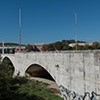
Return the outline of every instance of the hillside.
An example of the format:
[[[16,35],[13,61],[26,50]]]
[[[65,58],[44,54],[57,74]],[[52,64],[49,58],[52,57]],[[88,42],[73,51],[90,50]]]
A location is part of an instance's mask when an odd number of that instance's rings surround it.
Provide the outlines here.
[[[12,43],[8,42],[3,44],[6,46],[19,46],[19,44],[17,43]],[[2,46],[2,43],[0,43],[0,46]],[[21,46],[25,46],[23,43]]]

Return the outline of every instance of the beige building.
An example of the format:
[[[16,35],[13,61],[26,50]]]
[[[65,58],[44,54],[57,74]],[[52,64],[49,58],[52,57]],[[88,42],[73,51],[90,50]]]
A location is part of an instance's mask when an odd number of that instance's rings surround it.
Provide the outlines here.
[[[79,46],[83,46],[88,45],[90,46],[94,43],[77,43]],[[71,47],[73,47],[77,44],[76,43],[72,43],[68,45]]]

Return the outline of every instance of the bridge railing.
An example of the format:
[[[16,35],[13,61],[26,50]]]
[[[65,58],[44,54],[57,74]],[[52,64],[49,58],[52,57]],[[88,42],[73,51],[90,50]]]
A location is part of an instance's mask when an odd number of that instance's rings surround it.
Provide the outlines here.
[[[30,52],[15,52],[15,54],[19,53],[18,54],[20,53],[25,54],[29,54],[38,53],[36,54],[45,53],[91,53],[100,52],[100,50],[69,50],[65,51],[46,51],[42,52],[44,51],[38,52],[32,52],[34,51]]]
[[[95,53],[99,52],[100,54],[100,50],[69,50],[65,51],[45,51],[35,52],[33,51],[29,52],[23,51],[25,52],[9,52],[7,53],[7,52],[3,54],[29,54],[37,53],[35,54],[46,53],[44,54],[49,53]],[[1,55],[3,53],[1,52],[0,52]]]

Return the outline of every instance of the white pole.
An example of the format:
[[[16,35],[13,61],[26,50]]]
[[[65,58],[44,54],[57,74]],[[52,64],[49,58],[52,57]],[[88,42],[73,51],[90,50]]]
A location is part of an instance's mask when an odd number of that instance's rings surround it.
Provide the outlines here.
[[[22,29],[22,9],[23,8],[19,7],[19,45],[20,47],[19,48],[21,52],[21,41]]]
[[[4,54],[4,42],[2,42],[2,54]]]
[[[75,12],[75,39],[76,47],[76,51],[78,49],[77,46],[77,12]]]

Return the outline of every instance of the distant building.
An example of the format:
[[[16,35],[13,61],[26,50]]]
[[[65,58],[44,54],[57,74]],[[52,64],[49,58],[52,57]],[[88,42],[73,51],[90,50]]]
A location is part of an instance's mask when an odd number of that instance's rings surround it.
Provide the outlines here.
[[[76,43],[80,46],[84,46],[87,45],[92,46],[94,44],[92,43]],[[70,43],[69,46],[71,47],[73,47],[77,44],[75,43]]]
[[[0,53],[15,53],[15,47],[0,47]]]
[[[21,46],[21,49],[18,48],[20,48],[18,44],[12,43],[3,43],[5,44],[0,43],[0,53],[5,53],[9,54],[10,52],[10,54],[21,51],[22,52],[24,52],[26,47],[25,46]]]
[[[16,52],[25,52],[26,50],[26,46],[23,46],[19,47],[21,46],[16,46],[15,51]]]
[[[41,51],[42,51],[42,48],[43,44],[34,44],[33,46],[33,50],[35,47],[36,50]]]

